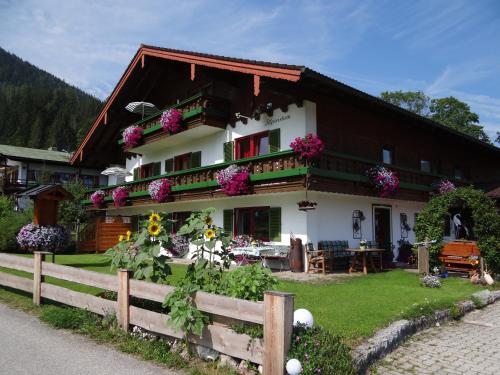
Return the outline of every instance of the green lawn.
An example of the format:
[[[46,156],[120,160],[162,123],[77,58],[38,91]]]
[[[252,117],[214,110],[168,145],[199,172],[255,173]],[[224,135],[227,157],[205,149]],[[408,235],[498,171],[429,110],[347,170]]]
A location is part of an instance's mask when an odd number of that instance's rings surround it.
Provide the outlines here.
[[[417,275],[401,270],[350,278],[342,282],[313,283],[281,281],[278,286],[278,290],[295,293],[295,308],[306,308],[312,312],[316,322],[344,337],[352,343],[363,337],[371,336],[378,329],[406,315],[413,315],[421,311],[421,307],[444,307],[468,298],[480,288],[471,284],[468,280],[457,278],[444,279],[442,289],[432,289],[421,287]],[[109,260],[101,254],[79,254],[75,255],[56,255],[56,263],[94,271],[113,274],[109,266]],[[99,289],[47,277],[48,282],[75,290],[95,294],[101,293]],[[184,275],[187,265],[171,264],[173,274],[169,281],[173,286]],[[28,277],[32,275],[23,272],[1,269],[1,270]]]

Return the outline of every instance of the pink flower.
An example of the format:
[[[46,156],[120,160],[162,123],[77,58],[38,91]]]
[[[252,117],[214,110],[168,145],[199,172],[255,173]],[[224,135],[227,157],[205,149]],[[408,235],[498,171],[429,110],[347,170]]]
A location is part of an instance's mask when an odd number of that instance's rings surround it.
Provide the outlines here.
[[[436,189],[439,194],[443,194],[456,190],[456,186],[450,181],[446,179],[439,181],[439,182],[436,187]]]
[[[120,207],[125,205],[129,194],[128,189],[124,187],[118,187],[112,190],[112,196],[114,203],[115,207]]]
[[[297,137],[290,145],[294,152],[298,154],[300,159],[310,160],[319,159],[324,149],[324,145],[318,136],[309,133],[303,138]]]
[[[98,208],[102,206],[104,202],[105,196],[105,192],[101,190],[97,190],[90,196],[90,200],[95,208]]]
[[[181,129],[182,112],[174,108],[166,110],[162,114],[160,120],[163,130],[170,133],[170,134],[174,134],[180,131]]]
[[[240,195],[248,193],[248,183],[250,175],[247,169],[235,165],[231,165],[225,169],[221,171],[217,175],[217,179],[221,187],[223,192],[230,196]]]
[[[125,144],[128,148],[134,147],[139,144],[139,142],[142,137],[143,133],[143,129],[140,127],[134,126],[130,126],[125,129],[122,134],[123,139]]]
[[[167,199],[170,194],[171,190],[171,182],[167,179],[163,178],[161,179],[155,180],[148,185],[148,191],[151,197],[154,201],[159,203],[163,202]]]
[[[399,179],[395,172],[385,167],[377,166],[369,169],[366,173],[370,179],[375,188],[379,190],[380,197],[388,197],[395,194],[399,187]]]

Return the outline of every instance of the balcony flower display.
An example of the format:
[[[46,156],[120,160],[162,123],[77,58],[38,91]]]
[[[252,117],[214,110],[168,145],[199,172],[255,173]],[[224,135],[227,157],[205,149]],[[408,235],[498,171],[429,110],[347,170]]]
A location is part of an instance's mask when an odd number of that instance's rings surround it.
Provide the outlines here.
[[[382,166],[378,166],[371,168],[366,172],[372,183],[379,192],[381,197],[388,197],[395,194],[399,187],[399,179],[394,171]]]
[[[217,180],[221,187],[223,192],[228,196],[232,196],[246,194],[248,191],[248,184],[250,175],[247,169],[238,166],[233,164],[222,170],[217,173]]]
[[[171,190],[171,182],[167,179],[163,178],[161,179],[155,180],[150,183],[148,187],[148,191],[151,197],[155,202],[160,203],[164,202],[170,194]]]
[[[160,120],[163,130],[172,134],[178,133],[181,130],[182,112],[177,109],[173,108],[167,110],[162,113]]]
[[[289,145],[297,155],[298,153],[299,159],[308,161],[315,160],[319,159],[324,149],[324,145],[318,136],[308,133],[304,138],[298,137]]]
[[[143,130],[141,127],[133,126],[129,126],[124,130],[122,134],[123,140],[126,146],[130,148],[130,147],[134,147],[139,144],[143,134]]]
[[[112,196],[115,207],[120,207],[125,205],[129,194],[128,189],[124,187],[118,187],[112,190]]]
[[[437,194],[443,194],[447,193],[456,189],[456,186],[450,181],[446,179],[443,179],[434,184],[433,185],[434,189]]]
[[[301,211],[307,211],[316,209],[317,203],[318,202],[310,201],[307,199],[305,200],[300,201],[297,203],[299,207],[300,212]]]
[[[33,251],[41,250],[46,251],[55,251],[65,247],[68,241],[69,237],[67,230],[63,227],[58,225],[52,226],[42,226],[30,223],[21,228],[16,238],[21,248]]]
[[[101,207],[104,203],[105,196],[105,192],[101,190],[97,190],[90,196],[90,200],[95,208],[97,208]]]

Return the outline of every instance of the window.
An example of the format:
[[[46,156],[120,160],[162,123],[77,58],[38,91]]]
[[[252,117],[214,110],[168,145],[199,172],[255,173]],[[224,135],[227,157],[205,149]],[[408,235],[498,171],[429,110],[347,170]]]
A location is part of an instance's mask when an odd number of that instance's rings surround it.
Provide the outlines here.
[[[269,211],[270,211],[269,207],[253,207],[249,208],[238,208],[234,210],[235,218],[235,235],[249,235],[256,239],[264,241],[269,241]]]
[[[454,174],[453,174],[455,179],[462,180],[464,179],[464,172],[463,168],[459,167],[455,167],[454,170]]]
[[[176,222],[172,224],[172,233],[177,233],[180,228],[186,223],[187,218],[191,215],[191,211],[185,211],[181,212],[176,212],[172,213],[172,220],[176,220]]]
[[[140,174],[140,178],[145,178],[152,177],[153,175],[153,163],[149,163],[151,164],[146,164],[142,166],[141,165]]]
[[[180,155],[175,157],[174,160],[174,171],[179,171],[187,169],[191,168],[190,167],[191,153],[187,153],[187,154]]]
[[[236,144],[236,159],[240,159],[250,157],[266,154],[270,152],[269,137],[269,132],[264,132],[262,133],[255,134],[248,136],[242,137],[235,140]]]
[[[420,163],[420,170],[423,172],[427,173],[431,173],[431,165],[430,161],[426,160],[421,160]]]
[[[393,164],[393,151],[391,148],[385,147],[382,150],[382,160],[384,164]]]

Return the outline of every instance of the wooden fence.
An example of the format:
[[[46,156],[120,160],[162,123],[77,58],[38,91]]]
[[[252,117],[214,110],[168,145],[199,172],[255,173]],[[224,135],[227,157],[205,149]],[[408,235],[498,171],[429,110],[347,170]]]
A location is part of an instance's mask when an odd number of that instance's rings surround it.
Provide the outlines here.
[[[34,252],[34,259],[5,254],[0,254],[0,267],[33,273],[33,280],[0,271],[0,285],[33,293],[33,302],[38,305],[44,298],[87,310],[100,315],[115,313],[121,328],[128,330],[130,325],[138,326],[155,333],[176,338],[185,338],[184,334],[166,324],[168,315],[140,308],[130,304],[130,296],[163,303],[166,295],[174,290],[173,286],[156,284],[132,279],[129,270],[119,270],[116,276],[56,264],[44,261],[45,252]],[[228,355],[263,365],[264,375],[283,375],[285,370],[286,357],[291,341],[293,317],[293,295],[288,293],[274,292],[265,292],[264,302],[254,302],[202,292],[198,292],[194,300],[197,308],[210,315],[212,323],[206,326],[201,337],[191,335],[187,337],[189,342],[211,348]],[[44,275],[77,283],[117,292],[117,301],[109,300],[44,282]],[[229,325],[242,322],[263,325],[264,339],[253,339],[249,335],[235,333]]]

